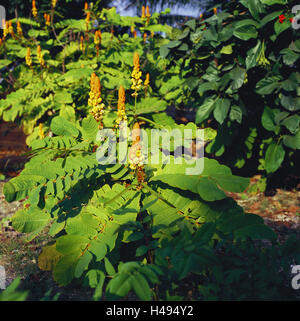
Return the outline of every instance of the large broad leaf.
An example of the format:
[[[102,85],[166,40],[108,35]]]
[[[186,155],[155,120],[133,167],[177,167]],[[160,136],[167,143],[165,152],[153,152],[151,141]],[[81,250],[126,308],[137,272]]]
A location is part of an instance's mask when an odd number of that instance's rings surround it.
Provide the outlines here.
[[[272,109],[266,106],[263,112],[261,122],[262,120],[262,125],[266,130],[275,132],[276,133],[278,132],[279,128],[279,126],[276,126],[275,119],[276,114],[280,113],[278,109]]]
[[[273,76],[275,77],[264,78],[259,81],[256,86],[256,92],[261,95],[268,95],[272,93],[273,93],[273,91],[279,88],[280,77],[276,76]]]
[[[265,239],[274,240],[276,239],[276,235],[273,230],[268,227],[269,226],[264,225],[263,220],[260,216],[252,214],[244,214],[240,215],[230,215],[229,217],[223,216],[218,225],[218,228],[225,234],[229,233],[233,233],[234,237],[237,239],[241,238],[244,239],[250,237],[253,239]]]
[[[223,123],[227,116],[230,106],[231,103],[229,99],[219,99],[217,103],[213,113],[216,120],[221,124]]]
[[[300,116],[296,115],[291,116],[284,119],[281,123],[293,134],[294,134],[298,131],[300,122]]]
[[[29,191],[33,189],[36,185],[44,183],[46,181],[44,177],[43,176],[35,175],[22,175],[24,176],[19,176],[12,179],[4,185],[3,192],[5,196],[6,201],[11,202],[25,198],[28,194]]]
[[[264,4],[270,6],[276,4],[286,4],[289,2],[286,0],[259,0]]]
[[[142,101],[138,103],[136,109],[136,114],[140,115],[142,114],[146,114],[158,112],[163,111],[166,109],[167,105],[166,101],[153,97],[149,98],[147,98],[140,100]]]
[[[258,59],[259,54],[261,51],[262,44],[260,40],[258,40],[258,42],[256,46],[248,51],[247,53],[246,62],[246,66],[247,70],[248,70],[256,66],[257,62],[257,57]]]
[[[160,175],[153,177],[150,181],[161,181],[171,186],[179,188],[184,190],[188,190],[200,195],[201,198],[208,201],[220,200],[226,198],[226,195],[223,190],[234,192],[243,192],[249,184],[249,179],[232,175],[231,171],[228,167],[221,165],[215,160],[204,158],[204,169],[201,175],[188,175],[184,174],[184,166],[182,169],[178,168],[173,168],[167,165]]]
[[[233,90],[236,90],[240,88],[244,83],[244,82],[246,71],[245,69],[239,67],[235,67],[230,73],[232,79],[232,83],[231,86]]]
[[[50,221],[51,219],[50,214],[46,213],[41,210],[37,208],[38,209],[30,210],[20,210],[16,212],[12,219],[12,225],[14,229],[20,232],[24,233],[28,233],[40,230],[46,226]]]
[[[90,115],[89,116],[83,119],[82,122],[82,131],[83,139],[85,139],[89,141],[95,141],[96,139],[97,133],[99,129],[98,125],[95,119]]]
[[[300,149],[300,130],[296,135],[292,136],[293,135],[286,135],[283,137],[283,141],[284,145],[290,148],[295,149]]]
[[[196,123],[199,124],[206,120],[210,115],[216,106],[216,102],[218,101],[218,98],[210,98],[206,100],[205,101],[200,107],[199,105],[196,115]]]
[[[50,127],[54,134],[64,136],[72,136],[77,137],[79,133],[79,130],[75,127],[76,126],[64,118],[60,116],[56,116],[58,117],[53,118]]]
[[[244,25],[240,27],[234,29],[233,35],[242,40],[244,40],[246,41],[252,38],[256,38],[258,34],[257,30],[256,29],[253,25],[249,24],[248,25]]]
[[[295,111],[300,110],[300,97],[292,97],[291,95],[287,96],[282,94],[280,94],[280,101],[283,107],[290,111]]]
[[[266,153],[265,160],[265,168],[268,174],[276,171],[280,166],[284,159],[285,155],[285,151],[281,144],[272,143],[272,144],[268,146]]]
[[[81,256],[77,254],[79,253],[71,253],[71,254],[64,256],[61,258],[59,260],[56,264],[54,268],[53,275],[55,280],[59,285],[64,286],[70,283],[74,277],[76,266],[80,257]]]
[[[240,107],[236,105],[235,105],[231,107],[229,117],[231,121],[237,121],[240,125],[242,121],[242,119],[243,113],[241,107]]]

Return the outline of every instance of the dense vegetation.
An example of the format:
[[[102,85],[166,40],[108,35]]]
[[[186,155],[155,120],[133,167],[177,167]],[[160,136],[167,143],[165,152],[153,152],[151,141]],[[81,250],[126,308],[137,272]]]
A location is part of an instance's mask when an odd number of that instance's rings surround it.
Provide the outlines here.
[[[168,12],[151,13],[144,6],[141,17],[126,17],[118,15],[115,8],[100,10],[86,3],[81,20],[63,19],[56,11],[56,0],[47,11],[41,12],[33,0],[32,19],[20,18],[7,21],[0,47],[2,73],[0,115],[5,121],[18,123],[25,131],[31,156],[21,174],[5,184],[4,191],[7,202],[24,199],[24,208],[13,215],[12,224],[16,230],[28,234],[29,241],[46,229],[55,241],[43,248],[38,264],[42,270],[52,271],[56,283],[67,286],[75,277],[95,290],[94,299],[121,299],[132,291],[142,300],[186,299],[181,286],[186,283],[197,292],[195,300],[232,299],[290,299],[296,297],[289,283],[290,264],[300,260],[298,240],[292,237],[284,244],[279,244],[275,234],[257,214],[245,213],[226,192],[244,192],[250,179],[232,174],[230,166],[242,167],[250,160],[259,163],[259,169],[267,175],[275,173],[283,163],[290,170],[294,169],[300,146],[299,87],[300,40],[289,19],[293,17],[284,0],[230,1],[220,13],[216,8],[205,17],[188,21],[182,29],[159,24],[157,19]],[[193,140],[203,131],[208,157],[203,159],[204,169],[200,175],[186,175],[193,155],[189,144],[179,160],[175,155],[175,141],[169,146],[150,134],[151,129],[159,129],[171,134],[189,129]],[[103,150],[113,142],[99,133],[102,128],[116,135],[116,152],[121,158],[119,146],[127,134],[130,138],[128,163],[104,164],[98,161]],[[196,109],[196,121],[180,125],[166,112],[167,108],[173,110],[184,106]],[[146,162],[145,145],[158,146],[159,163]],[[144,132],[151,138],[148,143],[143,140]],[[223,156],[221,165],[216,158]],[[129,129],[123,126],[125,120]]]

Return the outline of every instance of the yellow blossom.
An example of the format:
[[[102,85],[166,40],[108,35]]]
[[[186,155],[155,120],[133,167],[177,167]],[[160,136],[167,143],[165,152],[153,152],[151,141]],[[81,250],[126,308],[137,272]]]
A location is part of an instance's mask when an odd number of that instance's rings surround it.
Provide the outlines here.
[[[4,18],[2,21],[3,29],[4,27],[3,32],[3,39],[5,39],[9,32],[9,25],[7,20],[6,22]]]
[[[43,124],[41,122],[39,125],[39,136],[41,139],[45,138],[45,136],[43,128]]]
[[[148,72],[146,75],[146,78],[144,84],[145,87],[148,87],[150,83],[150,76]]]
[[[45,64],[41,51],[41,47],[39,44],[37,47],[37,57],[42,68],[43,66],[44,68]]]
[[[21,25],[19,21],[17,21],[17,34],[21,37],[23,37],[23,33]]]
[[[131,78],[132,84],[131,89],[135,91],[135,92],[131,95],[136,97],[138,95],[137,92],[141,89],[142,85],[142,79],[141,81],[142,72],[140,71],[139,56],[137,52],[135,52],[134,55],[134,67],[133,71],[131,75],[132,79]]]
[[[120,123],[120,122],[128,120],[127,119],[127,118],[125,110],[125,90],[123,86],[121,85],[118,92],[118,107],[116,123],[115,127],[118,127]]]
[[[26,63],[30,68],[32,64],[31,54],[31,51],[29,47],[27,49],[26,58],[25,56],[26,62]]]
[[[35,0],[32,0],[32,13],[35,18],[37,17],[37,13],[36,2]]]
[[[90,85],[91,89],[89,95],[88,105],[92,108],[91,113],[96,121],[99,123],[99,128],[103,128],[102,121],[103,116],[104,104],[102,103],[101,92],[101,86],[99,77],[94,73],[92,73],[91,78]]]

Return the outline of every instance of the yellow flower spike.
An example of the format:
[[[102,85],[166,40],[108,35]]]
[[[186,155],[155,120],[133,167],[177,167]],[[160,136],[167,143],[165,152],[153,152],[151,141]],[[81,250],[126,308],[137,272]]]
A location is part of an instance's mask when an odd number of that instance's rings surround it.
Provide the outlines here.
[[[95,32],[94,39],[94,43],[97,45],[99,45],[101,42],[102,35],[100,30],[98,30]]]
[[[146,10],[147,24],[149,24],[150,18],[151,16],[149,7],[147,4]]]
[[[135,144],[140,141],[140,126],[138,122],[137,122],[133,125],[132,134],[132,138],[133,144]]]
[[[88,10],[89,6],[87,2],[85,2],[84,6],[84,10]]]
[[[137,52],[135,52],[133,61],[134,63],[134,67],[133,71],[131,75],[132,79],[131,78],[132,84],[131,89],[135,91],[134,92],[132,95],[132,96],[137,97],[138,93],[137,92],[141,89],[142,85],[142,81],[141,79],[142,73],[140,70],[139,56]]]
[[[17,21],[17,34],[21,37],[23,37],[23,33],[21,25],[19,21]]]
[[[143,183],[146,177],[143,169],[144,165],[144,160],[145,160],[144,156],[142,152],[142,145],[140,139],[140,126],[138,122],[134,124],[132,131],[132,138],[133,142],[128,154],[129,166],[132,170],[136,170],[137,177],[139,183]],[[138,188],[142,188],[140,185]]]
[[[4,26],[3,33],[3,38],[4,40],[9,33],[9,24],[7,20],[6,22],[4,18],[2,21],[2,25]]]
[[[45,24],[46,26],[50,26],[50,20],[51,18],[49,14],[45,13],[44,14]]]
[[[56,8],[57,0],[52,0],[52,7],[54,10],[55,6]]]
[[[84,54],[84,48],[85,50],[84,45],[84,38],[81,34],[80,39],[80,49]]]
[[[154,33],[155,32],[151,31],[151,36],[149,37],[153,38],[154,37]]]
[[[213,11],[216,16],[217,13],[217,8],[213,8]]]
[[[116,128],[119,126],[120,122],[128,120],[127,119],[127,118],[125,110],[125,90],[123,86],[121,85],[118,92],[118,106],[117,117],[115,126]]]
[[[149,86],[150,82],[150,76],[148,72],[146,75],[145,83],[144,81],[144,86],[147,86],[145,87]]]
[[[90,113],[92,114],[94,118],[99,124],[99,128],[103,128],[102,120],[103,116],[104,104],[102,103],[101,94],[101,86],[99,77],[94,73],[92,73],[91,78],[90,84],[91,90],[89,94],[89,97],[88,104],[92,109]]]
[[[12,36],[14,37],[14,30],[12,25],[12,21],[9,21],[8,27],[8,31],[11,35]]]
[[[35,0],[32,0],[32,13],[35,18],[37,17],[37,13],[36,2]]]
[[[42,67],[46,66],[45,65],[44,59],[43,59],[41,51],[41,47],[39,44],[37,47],[37,57],[41,66]]]
[[[145,11],[145,7],[143,4],[142,9],[142,14],[141,18],[144,19],[146,18]]]
[[[2,46],[3,42],[2,38],[0,38],[0,46]]]
[[[147,33],[145,32],[144,31],[143,38],[144,43],[146,43],[147,39]]]
[[[125,110],[125,90],[123,86],[121,85],[118,92],[118,110]]]
[[[41,122],[39,125],[39,135],[40,139],[46,138],[45,137],[45,136],[43,128],[43,124]]]
[[[31,51],[29,47],[27,49],[26,58],[25,56],[26,64],[30,67],[32,66]]]
[[[98,58],[99,55],[99,46],[101,43],[101,41],[102,35],[100,30],[96,30],[94,37],[94,42],[96,46],[96,54]]]

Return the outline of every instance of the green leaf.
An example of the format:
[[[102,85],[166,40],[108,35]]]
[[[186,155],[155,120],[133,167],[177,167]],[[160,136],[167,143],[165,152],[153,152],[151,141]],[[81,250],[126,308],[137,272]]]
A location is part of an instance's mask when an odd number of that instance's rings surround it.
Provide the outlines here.
[[[226,99],[222,98],[221,100],[220,98],[216,104],[216,108],[215,108],[213,113],[216,120],[221,124],[223,123],[227,116],[230,106],[231,103],[229,99]]]
[[[232,45],[226,45],[228,46],[223,46],[220,52],[221,54],[225,54],[228,55],[232,54],[233,50],[232,49]]]
[[[295,135],[294,136],[290,135],[284,135],[283,137],[283,141],[284,145],[290,148],[295,149],[300,149],[300,131],[297,131],[299,132]]]
[[[40,230],[43,228],[50,222],[51,218],[50,214],[46,213],[41,210],[37,208],[36,209],[30,210],[20,210],[16,212],[12,218],[12,225],[14,229],[22,233],[28,233]]]
[[[277,36],[283,32],[291,27],[291,25],[287,18],[283,23],[280,23],[278,19],[274,24],[274,30]]]
[[[269,145],[266,151],[265,162],[265,167],[268,174],[271,173],[275,172],[280,166],[284,159],[285,155],[285,151],[281,144],[271,143],[273,144]]]
[[[185,23],[185,25],[192,29],[194,32],[196,28],[196,20],[194,19],[192,19],[190,20],[189,21]]]
[[[134,291],[139,298],[144,301],[150,301],[151,299],[151,293],[149,285],[147,281],[143,275],[138,272],[137,272],[133,274],[131,279],[130,280],[131,285]]]
[[[264,78],[259,81],[256,86],[256,92],[261,95],[268,95],[272,93],[273,93],[273,91],[279,88],[280,77],[276,76],[273,77],[265,78]]]
[[[218,101],[218,98],[209,98],[205,100],[205,101],[200,107],[199,105],[196,115],[196,123],[199,124],[206,120],[210,115],[213,110],[216,106],[216,102]]]
[[[194,243],[198,246],[202,246],[206,244],[210,241],[214,234],[216,230],[216,227],[214,223],[209,222],[207,223],[206,223],[201,227],[198,229],[193,238],[193,243]]]
[[[239,106],[235,105],[231,107],[229,117],[231,121],[237,121],[240,125],[242,121],[242,114],[243,116],[242,110]]]
[[[59,285],[64,286],[68,285],[72,280],[74,277],[76,266],[79,259],[79,255],[75,253],[72,253],[62,257],[57,263],[54,268],[53,275],[55,280]]]
[[[246,41],[252,38],[257,38],[258,33],[256,29],[253,25],[250,24],[246,25],[234,29],[233,35],[242,40],[244,40]]]
[[[148,247],[144,245],[142,245],[138,247],[136,251],[136,256],[138,257],[142,256],[148,251]]]
[[[64,136],[72,136],[77,137],[79,134],[79,132],[77,128],[70,122],[64,118],[60,116],[57,116],[52,119],[52,121],[50,127],[54,134]]]
[[[116,272],[112,264],[111,263],[108,259],[108,257],[107,259],[105,256],[104,261],[106,272],[109,274],[107,275],[113,276],[117,273]]]
[[[262,125],[266,130],[270,131],[277,132],[277,128],[274,118],[275,120],[275,115],[280,111],[277,109],[272,109],[266,106],[264,109],[261,120],[262,121]]]
[[[246,70],[242,68],[238,67],[235,67],[230,73],[231,77],[233,81],[231,86],[233,90],[236,90],[243,86],[245,78]]]
[[[162,58],[166,58],[170,52],[170,50],[167,45],[162,45],[164,46],[160,46],[159,51],[160,55]]]
[[[296,115],[294,115],[286,118],[282,121],[282,125],[283,125],[293,134],[294,134],[298,131],[300,122],[300,116]]]

